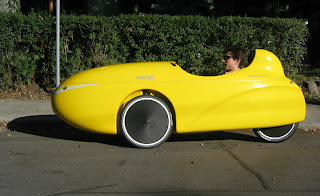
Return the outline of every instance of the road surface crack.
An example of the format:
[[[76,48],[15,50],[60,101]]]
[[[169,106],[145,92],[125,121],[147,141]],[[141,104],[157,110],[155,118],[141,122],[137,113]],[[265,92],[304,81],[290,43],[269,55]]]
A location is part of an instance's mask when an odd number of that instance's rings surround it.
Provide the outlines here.
[[[264,189],[269,191],[273,190],[271,188],[261,176],[258,172],[255,171],[251,168],[243,161],[229,149],[221,142],[220,143],[221,148],[234,158],[243,168],[254,175],[260,182]]]

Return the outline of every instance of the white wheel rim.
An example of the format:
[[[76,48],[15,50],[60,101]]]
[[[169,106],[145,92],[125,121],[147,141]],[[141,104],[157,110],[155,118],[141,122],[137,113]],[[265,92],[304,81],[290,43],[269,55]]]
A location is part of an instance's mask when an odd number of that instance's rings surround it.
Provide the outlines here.
[[[125,135],[128,140],[137,146],[147,148],[156,146],[163,142],[168,136],[169,135],[172,128],[173,122],[171,112],[169,111],[167,106],[157,99],[152,97],[140,97],[133,101],[128,104],[125,108],[122,114],[121,125],[123,134]],[[156,142],[150,143],[142,143],[138,141],[137,141],[129,134],[127,129],[126,128],[126,119],[127,113],[134,104],[141,101],[145,101],[146,100],[153,101],[157,103],[164,109],[167,116],[168,121],[168,125],[164,135],[158,140]]]
[[[291,133],[294,129],[296,127],[296,123],[292,124],[292,125],[290,129],[286,134],[279,137],[271,137],[265,134],[261,131],[259,131],[261,130],[257,131],[262,138],[268,141],[280,141],[287,137],[287,136],[291,134]]]

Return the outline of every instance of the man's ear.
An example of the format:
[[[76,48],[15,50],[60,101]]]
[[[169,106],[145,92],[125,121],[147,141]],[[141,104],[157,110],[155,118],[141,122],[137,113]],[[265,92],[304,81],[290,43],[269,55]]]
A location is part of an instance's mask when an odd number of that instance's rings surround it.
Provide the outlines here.
[[[240,65],[241,59],[236,59],[236,62],[239,67]]]

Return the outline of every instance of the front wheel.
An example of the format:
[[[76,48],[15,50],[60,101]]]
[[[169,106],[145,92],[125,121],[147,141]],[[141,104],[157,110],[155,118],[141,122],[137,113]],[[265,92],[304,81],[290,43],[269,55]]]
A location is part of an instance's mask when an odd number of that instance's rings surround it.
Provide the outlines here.
[[[265,128],[255,129],[253,130],[256,135],[261,139],[270,142],[281,142],[286,140],[292,136],[295,132],[297,130],[298,126],[299,123],[295,123],[293,124],[282,126],[269,128]]]
[[[173,124],[172,115],[169,108],[165,102],[158,98],[153,96],[147,95],[143,95],[133,99],[128,102],[122,111],[120,120],[121,124],[122,132],[124,136],[133,146],[141,148],[150,148],[155,147],[161,144],[167,140],[171,133]]]

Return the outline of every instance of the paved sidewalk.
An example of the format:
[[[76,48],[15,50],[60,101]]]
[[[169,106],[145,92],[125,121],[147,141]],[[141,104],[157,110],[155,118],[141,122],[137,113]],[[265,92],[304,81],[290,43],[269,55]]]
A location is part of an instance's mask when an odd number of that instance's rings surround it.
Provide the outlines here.
[[[54,113],[52,110],[51,105],[51,101],[49,100],[29,100],[9,99],[0,99],[0,122],[3,121],[7,121],[9,122],[15,119],[22,117],[32,116],[45,115],[54,115]]]
[[[8,121],[8,122],[21,117],[31,116],[46,115],[55,115],[51,108],[50,100],[29,100],[23,101],[25,100],[9,99],[0,99],[0,121]],[[299,128],[305,129],[309,129],[320,128],[320,105],[307,104],[307,112],[305,121],[301,122]]]

